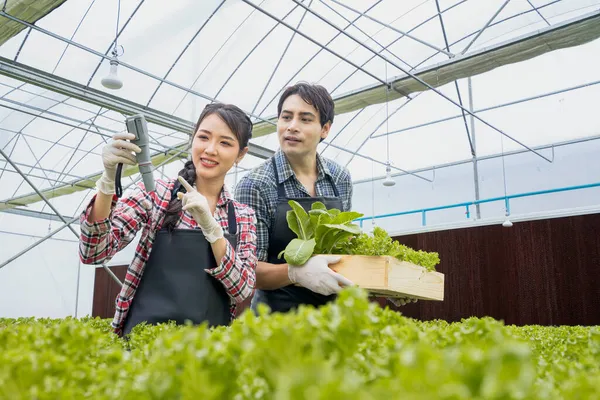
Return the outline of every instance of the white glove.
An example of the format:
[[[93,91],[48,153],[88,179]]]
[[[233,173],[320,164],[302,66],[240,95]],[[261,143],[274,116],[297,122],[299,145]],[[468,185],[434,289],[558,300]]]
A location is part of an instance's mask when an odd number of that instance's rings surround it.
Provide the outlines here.
[[[184,195],[180,191],[177,195],[182,202],[182,209],[190,213],[198,224],[207,240],[211,243],[215,242],[219,239],[224,237],[223,230],[220,225],[211,214],[209,204],[205,197],[201,194],[179,175],[178,179],[187,191]]]
[[[104,171],[100,179],[96,182],[96,186],[99,191],[105,194],[110,195],[115,194],[115,178],[117,166],[120,163],[131,165],[136,165],[137,161],[133,152],[140,153],[141,149],[133,143],[126,141],[136,139],[133,134],[126,132],[122,132],[114,135],[112,141],[103,147],[102,154],[102,158],[104,167]]]
[[[342,257],[334,256],[317,255],[310,258],[304,265],[300,266],[288,265],[288,276],[291,282],[302,286],[315,292],[325,296],[340,292],[342,288],[340,284],[344,286],[350,286],[354,284],[351,281],[329,268],[329,264],[338,263]]]

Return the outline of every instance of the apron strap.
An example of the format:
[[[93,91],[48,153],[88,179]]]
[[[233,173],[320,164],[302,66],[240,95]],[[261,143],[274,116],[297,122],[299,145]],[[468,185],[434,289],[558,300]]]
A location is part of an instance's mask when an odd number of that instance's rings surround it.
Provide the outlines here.
[[[281,184],[280,185],[279,180],[275,158],[276,157],[272,157],[272,161],[275,179],[277,187],[278,199],[285,199],[286,195],[284,185],[283,183]]]
[[[277,168],[275,161],[275,157],[272,157],[272,161],[275,179],[276,180],[278,196],[279,199],[283,199],[286,198],[285,187],[284,189],[284,184],[279,184],[279,182]],[[334,196],[336,197],[340,197],[339,192],[336,185],[335,184],[332,177],[329,175],[327,175],[332,186],[334,192]]]
[[[237,235],[237,220],[235,212],[235,208],[230,201],[227,205],[228,221],[228,230],[231,235]],[[182,186],[180,182],[177,180],[171,192],[171,198],[176,197]]]
[[[232,235],[236,235],[237,231],[237,223],[235,211],[235,205],[234,207],[231,201],[227,204],[228,222],[228,229],[230,234]]]
[[[336,185],[335,184],[332,177],[329,175],[327,175],[332,186],[334,192],[334,196],[339,198],[340,197],[339,192]]]

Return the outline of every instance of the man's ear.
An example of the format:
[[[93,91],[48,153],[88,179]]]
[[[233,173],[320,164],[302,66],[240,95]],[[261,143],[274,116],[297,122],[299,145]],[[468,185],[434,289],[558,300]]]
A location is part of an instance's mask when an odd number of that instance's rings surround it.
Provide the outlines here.
[[[236,163],[238,163],[242,161],[242,160],[249,150],[249,148],[248,146],[241,150],[236,160]]]
[[[331,126],[331,122],[327,122],[322,128],[321,133],[321,140],[324,140],[328,135],[330,131]]]

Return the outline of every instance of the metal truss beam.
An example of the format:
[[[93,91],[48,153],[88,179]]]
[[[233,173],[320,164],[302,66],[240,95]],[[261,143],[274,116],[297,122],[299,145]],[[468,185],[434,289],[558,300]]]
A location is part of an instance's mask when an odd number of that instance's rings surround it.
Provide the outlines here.
[[[524,98],[505,103],[479,109],[472,110],[472,112],[476,114],[511,106],[518,104],[532,101],[559,94],[594,86],[600,84],[600,80],[586,83],[537,95]],[[382,133],[377,135],[373,135],[372,138],[377,138],[388,135],[393,135],[415,129],[423,127],[429,126],[456,119],[461,118],[462,114],[460,115],[455,115],[407,127],[386,133]]]
[[[284,26],[294,31],[304,38],[321,48],[327,51],[333,55],[343,60],[347,63],[351,65],[355,68],[361,71],[375,80],[382,83],[382,84],[386,84],[386,82],[380,78],[334,51],[330,48],[320,43],[314,39],[302,32],[296,29],[292,26],[281,19],[270,13],[260,6],[255,4],[248,0],[241,0],[245,3],[271,18],[279,23]],[[307,7],[296,1],[292,0],[297,4],[302,7],[306,9]],[[311,12],[310,8],[308,12]]]
[[[280,95],[285,89],[309,64],[318,56],[324,51],[324,48],[321,48],[313,54],[302,66],[293,73],[282,87],[274,95],[266,104],[259,114],[259,115],[263,115],[266,110]],[[338,31],[334,36],[330,38],[324,46],[327,47],[336,40],[342,34]],[[378,5],[384,0],[376,0],[364,13],[368,12]],[[344,28],[344,30],[349,28],[362,17],[358,16],[351,21],[351,23],[347,24]],[[361,66],[362,68],[368,63],[364,62]],[[331,91],[332,95],[335,92],[336,88]],[[333,67],[334,68],[342,62],[341,59],[338,64]],[[352,74],[352,75],[359,71],[355,70]],[[286,15],[282,18],[285,19]],[[279,22],[275,25],[278,26]]]
[[[17,15],[22,19],[30,23],[34,23],[45,16],[64,3],[67,0],[21,0],[19,1],[3,1],[2,10],[8,13]],[[0,45],[1,45],[20,33],[25,27],[21,24],[10,21],[3,21],[0,27]]]
[[[39,245],[56,234],[64,229],[64,228],[68,227],[79,219],[78,217],[73,217],[66,223],[62,225],[58,228],[49,233],[21,251],[13,256],[9,258],[0,264],[0,269],[2,268],[23,255]],[[61,220],[57,218],[59,221]]]
[[[497,132],[549,162],[553,162],[523,143],[486,121],[470,112],[461,105],[422,79],[386,57],[379,53],[369,46],[363,43],[343,29],[309,8],[299,3],[298,0],[291,0],[307,10],[316,17],[320,19],[328,25],[339,31],[344,35],[357,43],[386,62],[392,65],[415,80],[420,84],[431,90],[451,103],[459,108],[464,112],[468,113],[479,121]],[[386,102],[389,101],[387,92],[387,88],[396,89],[387,82],[387,77],[384,83],[386,87]]]
[[[0,12],[0,16],[23,25],[41,33],[87,52],[103,59],[110,60],[108,59],[112,58],[91,48],[61,36],[50,31],[29,23],[14,16],[9,14],[2,10]],[[119,64],[123,67],[150,78],[169,85],[190,94],[192,94],[211,102],[216,102],[218,100],[203,93],[190,89],[171,81],[169,81],[142,69],[121,61]],[[272,122],[264,119],[258,116],[245,112],[256,119],[271,124],[275,124]]]
[[[176,131],[189,134],[193,132],[195,123],[163,112],[86,86],[2,57],[0,57],[0,74],[86,102],[127,115],[140,113],[144,114],[148,122]],[[266,159],[272,155],[273,151],[251,143],[249,153],[254,156]]]
[[[440,48],[428,42],[411,35],[410,33],[402,31],[394,27],[357,10],[343,3],[336,0],[331,0],[332,2],[337,4],[380,25],[384,26],[389,29],[403,36],[407,37],[416,41],[438,52],[443,53],[450,57],[454,57],[454,54],[446,50]]]
[[[36,187],[6,154],[1,148],[0,153],[5,159],[27,182],[52,210],[59,219],[64,222],[64,224],[37,241],[6,261],[0,264],[0,268],[3,267],[26,253],[65,228],[68,227],[75,236],[79,239],[79,235],[71,225],[77,221],[78,217],[74,217],[67,221],[65,217],[61,215],[49,201]],[[109,275],[114,280],[119,284],[122,285],[122,283],[116,275],[108,268],[106,264],[102,264],[102,266]],[[164,160],[156,167],[159,167],[169,162],[187,150],[184,149]],[[141,179],[141,175],[140,175],[123,189],[126,190]]]
[[[193,131],[195,123],[183,119],[115,96],[71,81],[2,57],[0,57],[0,74],[77,99],[128,115],[143,113],[149,122],[176,131],[190,135]],[[43,194],[49,197],[55,197],[94,187],[94,182],[100,177],[99,173],[42,191]],[[42,200],[38,193],[32,193],[0,203],[0,211],[20,205],[26,205]],[[262,159],[267,159],[273,155],[274,151],[250,142],[249,147],[249,154]],[[173,148],[154,154],[152,160],[154,165],[163,162],[168,155],[183,149],[187,144],[182,144]],[[130,176],[139,170],[135,167],[124,168],[123,176]]]
[[[7,209],[2,212],[6,212],[4,213],[36,218],[46,220],[58,221],[62,222],[62,220],[56,215],[52,213],[42,212],[19,208],[13,208],[11,209]],[[72,221],[76,217],[66,216],[65,218]],[[79,224],[78,220],[71,222],[71,224]]]
[[[600,10],[585,15],[500,43],[443,61],[414,71],[414,77],[407,74],[391,78],[390,83],[395,90],[388,93],[390,101],[418,92],[427,91],[428,87],[419,82],[416,77],[433,87],[440,87],[456,80],[478,75],[506,65],[525,61],[555,50],[577,46],[587,43],[600,37]],[[375,84],[334,97],[336,115],[348,113],[376,104],[383,104],[386,100],[384,85]],[[254,125],[254,136],[257,137],[269,134],[275,131],[275,126],[263,122],[259,122]],[[270,117],[271,122],[277,117]]]
[[[100,177],[103,172],[98,172],[87,176],[72,180],[56,186],[40,191],[46,198],[54,198],[80,191],[95,188],[95,183]],[[13,198],[0,201],[0,212],[19,206],[25,206],[43,200],[39,193],[35,192]],[[152,161],[155,166],[166,164],[165,160],[174,161],[172,160],[186,157],[186,150],[188,146],[188,142],[175,147],[173,151],[162,152],[152,156]],[[124,165],[122,173],[122,178],[131,176],[138,172],[138,168]]]
[[[469,49],[490,25],[494,20],[506,6],[510,1],[511,0],[505,0],[503,4],[500,7],[492,16],[486,23],[478,32],[475,36],[461,52],[460,54],[465,54]]]
[[[519,150],[507,151],[503,153],[499,153],[456,161],[412,170],[411,171],[394,173],[391,177],[398,177],[407,175],[433,171],[444,168],[467,164],[473,163],[474,161],[478,162],[507,156],[523,154],[529,152],[528,150],[520,149]],[[573,145],[590,141],[600,140],[600,135],[594,135],[588,137],[575,139],[537,146],[533,148],[539,151],[551,149],[553,154],[555,148],[564,146]],[[352,181],[354,185],[366,183],[370,183],[374,181],[385,179],[385,176],[377,176],[377,177]]]
[[[20,174],[24,179],[35,191],[39,196],[52,210],[60,219],[65,225],[64,226],[68,227],[75,236],[79,239],[79,235],[76,231],[71,225],[74,219],[67,221],[67,220],[37,188],[9,157],[1,148],[0,150],[0,155],[14,168],[16,172]],[[63,228],[59,228],[45,237],[18,254],[17,257],[23,255],[28,251],[36,246],[40,243],[61,230]],[[122,285],[122,283],[109,269],[106,265],[103,265],[104,269],[107,270],[118,283]],[[2,267],[8,263],[6,262],[2,264],[1,263],[0,267]],[[9,262],[15,259],[16,257],[12,257]]]
[[[450,48],[446,31],[444,20],[439,3],[439,0],[435,0],[439,20],[442,31],[444,42],[447,50],[451,49]],[[472,155],[475,156],[476,149],[471,138],[468,125],[467,126],[466,116],[463,110],[462,113],[466,133]],[[460,90],[458,85],[458,81],[454,81],[454,85],[456,90],[459,103],[461,107],[464,107]],[[473,119],[472,115],[470,119]],[[470,109],[471,113],[473,111]]]

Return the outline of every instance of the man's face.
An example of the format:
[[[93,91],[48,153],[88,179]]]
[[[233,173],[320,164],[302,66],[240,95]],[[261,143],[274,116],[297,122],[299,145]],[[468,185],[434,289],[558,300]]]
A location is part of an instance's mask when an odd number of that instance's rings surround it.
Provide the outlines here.
[[[288,97],[283,103],[282,110],[278,118],[277,127],[278,135],[280,146],[285,155],[295,158],[305,156],[310,156],[315,153],[320,140],[326,138],[329,132],[330,126],[329,121],[322,128],[320,124],[320,116],[317,110],[311,105],[305,102],[300,95],[295,94]]]

